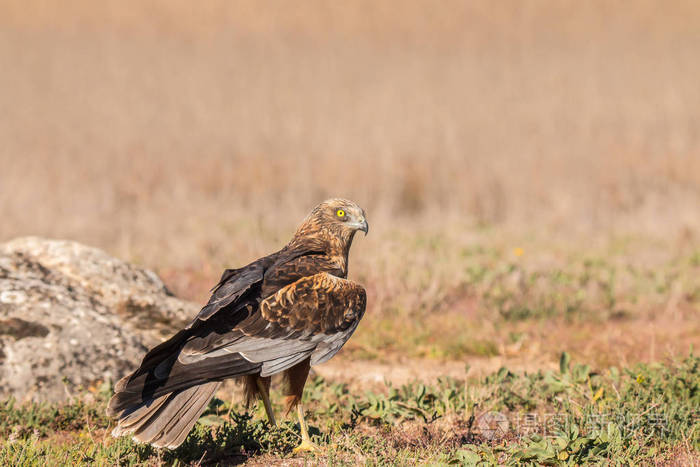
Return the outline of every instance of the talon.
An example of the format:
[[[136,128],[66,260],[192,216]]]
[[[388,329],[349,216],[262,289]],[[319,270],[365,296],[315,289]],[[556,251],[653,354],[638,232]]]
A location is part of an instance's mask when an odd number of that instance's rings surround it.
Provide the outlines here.
[[[312,452],[320,452],[321,449],[315,444],[312,442],[308,440],[302,440],[301,444],[295,448],[293,449],[293,453],[297,454],[298,453],[307,452],[305,453]]]

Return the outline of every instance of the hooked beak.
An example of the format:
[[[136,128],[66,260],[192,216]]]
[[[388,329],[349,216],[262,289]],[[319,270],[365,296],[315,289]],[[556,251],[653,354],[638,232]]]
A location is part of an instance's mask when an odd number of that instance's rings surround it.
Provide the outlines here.
[[[358,230],[360,230],[364,232],[365,233],[365,237],[368,233],[369,227],[367,222],[366,219],[363,218],[360,224],[359,225]]]

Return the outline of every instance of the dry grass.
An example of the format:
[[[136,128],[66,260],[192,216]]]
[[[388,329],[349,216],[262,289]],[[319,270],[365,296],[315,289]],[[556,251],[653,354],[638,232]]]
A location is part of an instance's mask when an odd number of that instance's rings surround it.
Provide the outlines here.
[[[45,3],[5,0],[0,7],[0,201],[0,240],[28,234],[78,239],[158,270],[179,294],[202,301],[222,267],[241,265],[284,244],[297,223],[316,202],[331,195],[354,198],[368,210],[372,233],[354,246],[351,274],[368,285],[371,307],[366,328],[377,326],[376,335],[359,334],[354,352],[408,351],[416,356],[450,358],[459,355],[505,355],[520,348],[524,359],[543,352],[553,359],[567,344],[601,364],[638,354],[640,343],[625,337],[604,341],[594,328],[577,325],[590,319],[613,331],[620,312],[656,339],[656,353],[640,356],[646,359],[683,351],[699,338],[696,326],[680,337],[678,329],[697,321],[699,295],[697,266],[687,267],[700,239],[700,10],[695,1],[636,2],[634,8],[620,2],[373,2],[210,2],[195,5],[186,1]],[[539,271],[567,271],[580,278],[582,264],[590,257],[612,258],[619,278],[610,305],[604,277],[591,285],[581,313],[568,321],[559,311],[534,324],[509,321],[494,294],[510,290],[510,300],[539,309],[542,300],[558,303],[545,289],[567,296],[577,285],[561,285],[551,275],[524,291],[508,273],[473,285],[469,267],[497,269],[518,260],[525,278]],[[659,273],[658,284],[624,274],[629,265],[642,275]],[[453,345],[434,347],[437,334]],[[517,246],[526,252],[519,260],[510,253]],[[475,256],[463,253],[480,248],[490,253]],[[557,339],[559,331],[571,336],[570,343]]]

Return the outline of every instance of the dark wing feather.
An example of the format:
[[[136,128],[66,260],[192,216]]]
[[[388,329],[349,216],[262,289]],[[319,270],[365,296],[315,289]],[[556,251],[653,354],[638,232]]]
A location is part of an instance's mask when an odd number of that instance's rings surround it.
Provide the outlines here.
[[[245,268],[240,268],[236,269],[225,269],[219,281],[215,286],[210,289],[210,293],[216,292],[220,287],[242,271]]]
[[[364,289],[358,284],[326,273],[321,273],[302,278],[280,290],[260,303],[259,312],[251,315],[229,332],[219,335],[214,339],[209,335],[200,339],[191,339],[182,349],[177,361],[185,366],[202,364],[209,359],[220,359],[227,355],[233,358],[239,355],[252,364],[262,364],[261,375],[266,376],[280,372],[309,357],[315,362],[326,361],[338,351],[354,331],[365,310],[366,296]]]
[[[338,351],[354,331],[364,312],[366,300],[365,291],[359,284],[324,273],[319,273],[299,280],[284,287],[255,307],[254,299],[240,305],[235,313],[219,313],[204,321],[196,320],[190,328],[182,331],[147,354],[140,368],[131,375],[121,380],[115,387],[116,393],[110,404],[110,413],[117,414],[136,404],[196,385],[259,372],[263,376],[278,373],[311,356],[312,364],[326,361]]]
[[[216,285],[208,303],[202,309],[190,327],[198,320],[205,321],[219,311],[232,305],[253,288],[263,280],[266,263],[271,259],[263,258],[243,268],[234,270],[228,269],[222,276],[220,282]]]
[[[240,302],[245,306],[247,301],[241,299],[248,295],[253,295],[257,298],[264,298],[300,278],[320,271],[337,272],[337,267],[327,264],[329,261],[311,246],[307,246],[294,249],[285,249],[256,261],[242,268],[236,269],[226,269],[217,285],[212,290],[212,295],[207,304],[202,309],[190,327],[198,320],[205,321],[221,310],[225,309],[229,312],[234,312],[241,309]],[[258,290],[257,285],[262,285],[262,289]]]

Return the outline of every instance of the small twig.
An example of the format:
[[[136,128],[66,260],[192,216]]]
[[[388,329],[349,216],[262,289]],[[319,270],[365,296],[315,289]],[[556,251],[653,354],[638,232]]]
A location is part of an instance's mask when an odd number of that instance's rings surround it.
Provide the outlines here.
[[[89,437],[94,444],[97,444],[92,434],[92,430],[90,425],[89,414],[86,414],[86,423]]]
[[[110,419],[109,418],[108,425],[103,436],[102,443],[104,445],[107,439],[107,437],[111,432],[111,430],[112,420]]]
[[[611,384],[616,394],[618,400],[622,399],[614,383],[611,382]]]
[[[207,453],[207,450],[205,450],[202,455],[197,464],[197,465],[201,466],[202,464],[202,462]]]
[[[639,416],[642,416],[646,414],[651,410],[659,406],[661,404],[657,403],[656,404],[652,404],[651,406],[641,413],[640,412]]]

